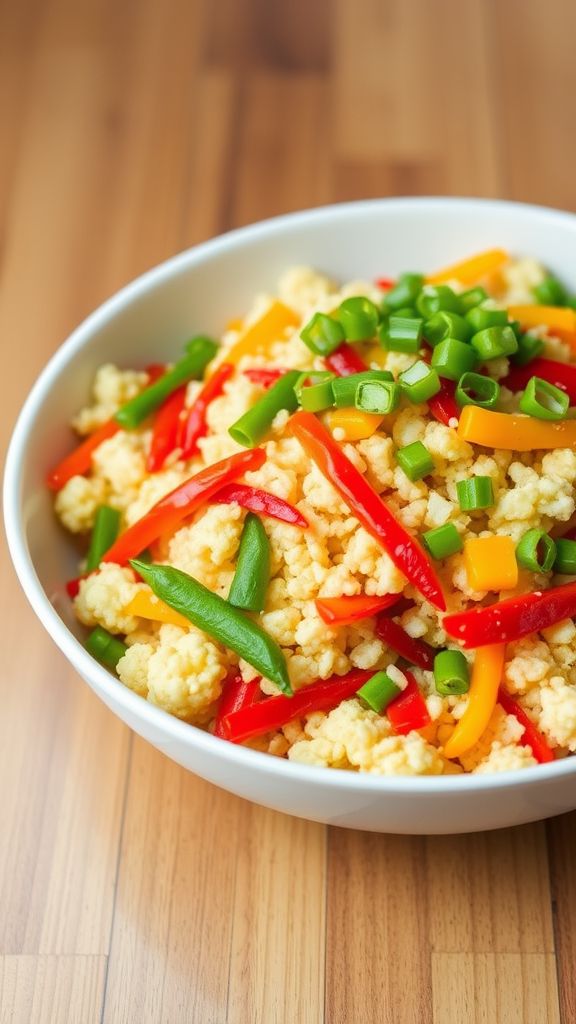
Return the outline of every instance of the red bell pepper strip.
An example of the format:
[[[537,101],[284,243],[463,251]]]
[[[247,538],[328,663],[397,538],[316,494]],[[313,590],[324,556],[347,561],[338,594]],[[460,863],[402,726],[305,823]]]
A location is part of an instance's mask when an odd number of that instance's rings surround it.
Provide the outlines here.
[[[387,706],[386,713],[388,718],[396,733],[402,735],[406,735],[412,731],[421,729],[430,724],[431,720],[425,702],[414,677],[411,673],[407,672],[408,685],[396,699]]]
[[[421,639],[411,637],[401,626],[388,616],[379,615],[376,626],[376,634],[389,647],[408,661],[426,670],[432,670],[436,651],[431,646]]]
[[[452,381],[442,378],[440,391],[428,400],[428,404],[429,410],[436,420],[448,426],[451,426],[450,420],[459,420],[460,410],[454,398],[455,385]]]
[[[46,479],[47,487],[54,491],[60,490],[73,476],[85,474],[90,470],[93,452],[103,443],[122,429],[115,420],[111,419],[95,431],[50,471]]]
[[[364,371],[368,368],[366,364],[359,354],[349,345],[343,341],[324,361],[328,368],[338,376],[345,377],[360,372]]]
[[[256,700],[260,692],[260,677],[246,683],[238,672],[233,672],[225,680],[215,722],[214,735],[225,739],[225,732],[223,726],[223,720],[227,715],[235,713],[246,707],[251,706]]]
[[[206,414],[209,404],[222,393],[224,385],[234,371],[234,366],[229,363],[222,363],[209,378],[201,389],[189,410],[187,415],[182,421],[177,445],[182,449],[182,458],[189,458],[198,451],[198,439],[206,434],[207,430]]]
[[[289,370],[281,368],[250,368],[243,370],[243,373],[252,383],[259,384],[267,389]]]
[[[124,564],[131,558],[135,557],[163,534],[170,533],[179,525],[182,520],[191,516],[198,508],[209,500],[223,485],[248,471],[259,469],[267,457],[262,447],[240,452],[204,469],[180,485],[154,505],[152,509],[120,535],[113,545],[103,557],[102,561]]]
[[[443,622],[444,629],[466,649],[497,643],[508,643],[562,621],[576,616],[576,583],[572,582],[557,587],[509,598],[491,605],[445,616]]]
[[[147,387],[154,383],[165,374],[167,368],[165,364],[157,363],[146,365],[145,371],[148,376]]]
[[[304,528],[308,528],[308,522],[302,514],[292,505],[280,498],[268,492],[243,484],[232,483],[222,488],[211,498],[211,502],[227,504],[234,502],[251,511],[269,516],[278,520]]]
[[[367,480],[346,456],[339,445],[320,422],[312,413],[301,411],[291,417],[289,422],[291,430],[300,442],[306,452],[337,491],[352,513],[385,550],[395,565],[422,594],[440,610],[445,610],[445,601],[436,573],[423,550],[399,522]]]
[[[500,382],[511,390],[516,392],[524,389],[531,377],[535,376],[548,382],[564,391],[569,395],[571,404],[576,403],[576,365],[563,363],[558,361],[544,358],[536,358],[525,366],[513,367],[507,376]]]
[[[160,407],[154,420],[150,449],[147,460],[147,468],[149,472],[156,472],[162,469],[168,455],[172,453],[178,445],[178,440],[181,427],[181,419],[185,406],[187,385],[183,385],[171,394]]]
[[[382,290],[389,291],[394,287],[396,282],[392,279],[387,277],[381,277],[377,278],[375,282],[376,286]]]
[[[342,677],[334,676],[325,681],[319,681],[301,689],[292,697],[280,695],[267,698],[224,717],[222,723],[224,736],[233,742],[240,742],[281,727],[294,719],[314,711],[333,709],[343,700],[353,696],[356,692],[374,673],[373,671],[355,670]]]
[[[522,743],[530,747],[534,757],[539,763],[547,763],[555,760],[554,755],[546,740],[542,734],[531,721],[524,710],[507,692],[504,688],[500,686],[498,697],[498,701],[507,715],[514,715],[524,728],[524,733],[522,737]]]
[[[75,599],[79,592],[81,582],[90,574],[84,574],[80,576],[72,579],[66,582],[65,587],[68,595],[72,600]]]
[[[347,625],[374,615],[397,603],[402,594],[392,594],[381,596],[369,596],[362,594],[361,595],[318,598],[315,602],[318,613],[326,624],[336,627]]]

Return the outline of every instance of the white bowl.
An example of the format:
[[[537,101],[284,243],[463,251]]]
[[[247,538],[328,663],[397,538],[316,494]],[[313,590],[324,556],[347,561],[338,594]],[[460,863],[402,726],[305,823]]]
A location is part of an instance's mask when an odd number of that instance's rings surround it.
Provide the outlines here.
[[[394,274],[406,269],[433,269],[488,247],[503,246],[515,253],[534,255],[576,289],[576,216],[526,205],[470,199],[421,198],[368,201],[323,208],[278,218],[227,234],[173,258],[132,283],[92,314],[56,353],[35,384],[23,408],[14,431],[6,463],[4,490],[6,531],[15,568],[32,607],[62,652],[102,700],[128,725],[179,764],[231,792],[273,808],[321,822],[381,832],[430,834],[485,830],[538,819],[576,808],[576,758],[514,772],[491,775],[435,777],[381,777],[298,765],[225,742],[172,717],[130,691],[88,655],[82,645],[82,628],[75,622],[61,582],[76,574],[76,553],[55,521],[44,479],[47,468],[70,447],[68,419],[84,402],[95,369],[108,359],[129,367],[176,355],[183,341],[195,332],[221,333],[227,320],[245,311],[255,292],[273,288],[281,271],[294,264],[309,264],[343,280]]]

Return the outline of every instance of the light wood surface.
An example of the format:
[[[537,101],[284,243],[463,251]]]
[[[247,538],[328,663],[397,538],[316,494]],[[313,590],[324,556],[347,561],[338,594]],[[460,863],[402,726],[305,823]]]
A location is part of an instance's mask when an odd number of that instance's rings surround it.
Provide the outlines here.
[[[572,1024],[576,1019],[576,815],[497,834],[433,839],[367,835],[301,822],[246,804],[192,777],[130,734],[74,675],[32,616],[2,551],[2,696],[0,726],[0,1021],[223,1024],[481,1024]],[[454,193],[510,197],[574,208],[575,5],[567,0],[356,0],[141,0],[136,4],[97,0],[0,0],[0,337],[2,341],[2,440],[6,440],[18,408],[40,367],[78,320],[128,279],[187,245],[251,220],[317,203],[384,194]]]

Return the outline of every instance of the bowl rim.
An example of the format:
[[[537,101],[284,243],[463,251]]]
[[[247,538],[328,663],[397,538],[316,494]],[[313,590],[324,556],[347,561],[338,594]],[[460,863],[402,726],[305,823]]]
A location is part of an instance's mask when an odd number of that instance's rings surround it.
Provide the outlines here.
[[[41,585],[32,562],[23,527],[21,504],[25,455],[31,441],[31,430],[39,407],[69,361],[97,331],[148,290],[222,252],[241,248],[247,242],[266,239],[291,227],[321,223],[336,217],[344,222],[370,210],[383,208],[401,212],[418,207],[440,214],[443,209],[479,207],[488,212],[516,211],[537,219],[569,224],[576,229],[576,214],[529,203],[475,197],[421,196],[381,198],[331,204],[276,216],[226,232],[183,251],[144,272],[108,298],[73,330],[48,361],[29,391],[15,423],[6,457],[3,486],[4,522],[10,554],[18,579],[34,612],[65,657],[109,707],[119,704],[128,717],[160,731],[165,739],[196,747],[234,767],[254,769],[279,779],[383,795],[390,793],[423,794],[471,791],[485,793],[495,789],[530,786],[576,773],[576,756],[501,773],[445,775],[385,776],[301,764],[225,741],[175,717],[130,690],[89,655],[58,614]]]

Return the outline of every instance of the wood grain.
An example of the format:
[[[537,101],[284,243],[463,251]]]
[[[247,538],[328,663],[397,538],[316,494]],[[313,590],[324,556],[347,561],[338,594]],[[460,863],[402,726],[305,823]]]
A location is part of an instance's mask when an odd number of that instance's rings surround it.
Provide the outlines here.
[[[576,815],[490,835],[414,839],[356,833],[300,822],[245,803],[196,780],[129,733],[73,675],[27,608],[2,549],[0,611],[4,631],[0,733],[0,1021],[200,1024],[418,1024],[556,1024],[576,1021],[574,916],[576,911]],[[441,0],[292,0],[141,0],[118,5],[110,0],[0,0],[0,332],[3,360],[0,436],[5,445],[18,406],[43,363],[78,320],[122,283],[180,249],[233,226],[301,207],[364,196],[434,193],[497,195],[573,208],[576,7],[567,1]]]

